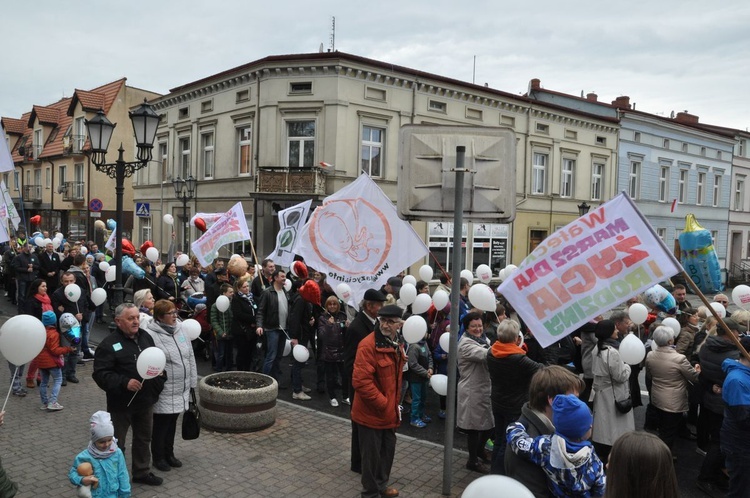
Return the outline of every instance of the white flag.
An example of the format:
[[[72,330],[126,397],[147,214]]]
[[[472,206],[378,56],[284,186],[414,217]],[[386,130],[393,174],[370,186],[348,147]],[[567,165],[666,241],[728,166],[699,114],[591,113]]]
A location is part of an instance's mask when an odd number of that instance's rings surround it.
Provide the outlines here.
[[[280,229],[276,239],[276,246],[273,252],[268,255],[268,259],[272,259],[276,265],[289,268],[292,265],[294,257],[294,250],[298,237],[300,229],[306,222],[312,200],[309,200],[301,203],[278,212],[278,217],[280,225]]]
[[[206,231],[200,238],[191,244],[191,248],[194,254],[203,266],[209,265],[218,255],[218,249],[224,245],[251,239],[241,202],[238,202],[214,223]]]
[[[295,252],[303,257],[306,264],[327,275],[327,280],[334,289],[341,283],[348,283],[355,303],[359,302],[367,289],[380,287],[390,277],[405,269],[428,254],[428,248],[409,224],[398,217],[396,208],[390,200],[369,176],[361,175],[358,179],[323,201],[323,205],[317,208],[306,225],[302,228]]]
[[[105,244],[105,248],[108,249],[114,253],[116,249],[116,235],[117,229],[113,230],[110,236]]]
[[[498,290],[512,305],[542,347],[547,347],[564,337],[592,318],[610,310],[635,295],[681,271],[682,267],[627,195],[622,193],[613,199],[555,232],[536,247],[501,285]]]
[[[0,180],[0,191],[2,195],[2,199],[0,199],[0,219],[7,228],[8,220],[13,224],[14,229],[18,229],[21,219],[4,182],[4,180]]]
[[[6,139],[5,131],[0,124],[0,132],[2,132],[0,138],[0,173],[9,172],[13,171],[15,167]]]

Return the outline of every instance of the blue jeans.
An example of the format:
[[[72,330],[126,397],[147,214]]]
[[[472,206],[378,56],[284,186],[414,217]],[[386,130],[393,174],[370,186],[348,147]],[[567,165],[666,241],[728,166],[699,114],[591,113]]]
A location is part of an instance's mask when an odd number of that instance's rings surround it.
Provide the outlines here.
[[[279,382],[281,373],[280,363],[284,348],[286,339],[285,334],[279,329],[275,329],[273,330],[265,330],[267,348],[263,368],[263,373],[273,377]]]
[[[424,418],[424,410],[427,394],[427,381],[411,381],[410,383],[412,396],[411,413],[411,422],[415,422]]]
[[[506,449],[506,429],[509,424],[518,420],[518,418],[508,413],[493,412],[495,427],[495,433],[493,450],[491,458],[491,463],[490,474],[505,475],[504,462],[504,456]]]
[[[300,393],[302,390],[302,383],[301,372],[306,363],[300,362],[295,359],[292,366],[291,373],[291,381],[294,394],[295,393]]]
[[[721,450],[725,456],[726,464],[729,476],[729,489],[726,496],[729,498],[741,497],[746,496],[747,491],[750,487],[750,459],[745,448],[737,448],[736,445],[722,445]]]
[[[15,392],[22,390],[21,382],[21,378],[23,378],[24,374],[25,365],[16,366],[9,362],[8,361],[8,365],[11,376],[15,373],[17,366],[18,368],[18,372],[14,379],[13,377],[12,387],[12,391]]]
[[[232,368],[233,344],[232,340],[223,339],[221,340],[216,340],[216,347],[214,351],[215,359],[215,364],[214,369],[219,372],[224,371],[230,371]]]
[[[40,388],[40,396],[42,404],[46,405],[48,404],[57,402],[58,397],[62,382],[62,369],[58,366],[57,368],[45,369],[41,369],[42,377]],[[53,379],[51,392],[48,397],[48,382],[51,376]]]
[[[17,309],[19,314],[23,314],[26,312],[25,305],[27,297],[28,289],[31,283],[31,281],[16,279],[17,287],[17,294],[16,298],[17,304]]]

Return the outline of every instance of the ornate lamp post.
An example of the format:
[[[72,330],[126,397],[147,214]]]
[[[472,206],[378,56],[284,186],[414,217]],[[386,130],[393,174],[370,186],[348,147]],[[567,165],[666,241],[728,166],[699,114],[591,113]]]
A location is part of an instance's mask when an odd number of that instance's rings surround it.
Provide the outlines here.
[[[590,206],[584,201],[583,203],[577,206],[579,214],[579,216],[583,216],[589,212],[591,206]]]
[[[178,177],[173,181],[173,185],[176,199],[181,201],[183,205],[183,245],[182,250],[184,254],[189,254],[188,238],[189,224],[189,220],[187,214],[187,204],[189,200],[194,199],[197,180],[191,175],[186,179],[182,179]]]
[[[118,152],[118,159],[113,163],[105,163],[105,156],[116,124],[111,123],[106,117],[103,111],[99,110],[96,116],[90,120],[85,121],[91,146],[91,158],[97,170],[106,174],[116,181],[116,246],[115,256],[116,262],[116,277],[113,288],[114,306],[120,305],[123,301],[122,270],[123,195],[125,178],[131,176],[138,170],[146,166],[152,158],[152,150],[160,117],[144,99],[144,103],[129,114],[134,130],[137,148],[137,160],[132,162],[126,162],[123,157],[124,149],[121,143]]]

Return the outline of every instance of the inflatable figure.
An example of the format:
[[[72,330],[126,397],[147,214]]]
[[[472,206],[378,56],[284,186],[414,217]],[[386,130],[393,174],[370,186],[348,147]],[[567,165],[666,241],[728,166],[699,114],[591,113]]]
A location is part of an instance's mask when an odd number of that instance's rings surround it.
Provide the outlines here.
[[[724,287],[721,281],[721,270],[716,252],[713,245],[711,233],[700,225],[692,214],[687,214],[686,219],[685,231],[679,235],[679,240],[681,252],[681,264],[687,273],[702,292],[707,294],[723,291]]]
[[[672,294],[668,292],[665,288],[658,284],[646,290],[643,294],[643,299],[646,304],[655,309],[657,309],[671,315],[675,314],[676,310],[676,302]]]

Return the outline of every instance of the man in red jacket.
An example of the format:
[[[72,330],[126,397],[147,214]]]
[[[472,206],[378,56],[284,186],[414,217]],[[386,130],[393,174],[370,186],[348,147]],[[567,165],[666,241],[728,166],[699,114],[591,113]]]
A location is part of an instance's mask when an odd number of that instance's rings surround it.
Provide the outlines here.
[[[387,486],[394,458],[396,441],[396,428],[400,425],[401,415],[398,404],[401,387],[403,366],[407,359],[402,342],[399,339],[398,332],[402,324],[402,309],[395,304],[382,307],[378,313],[379,319],[374,331],[359,343],[353,371],[352,383],[355,391],[351,414],[352,421],[357,424],[361,457],[362,487],[361,498],[395,497],[399,494],[396,489]]]

